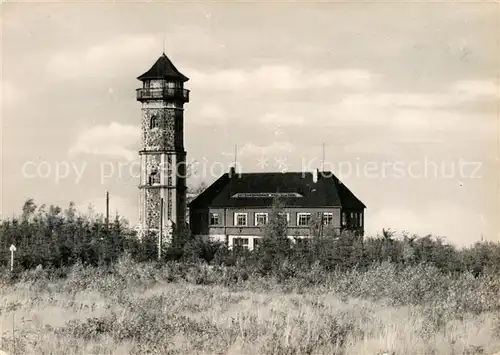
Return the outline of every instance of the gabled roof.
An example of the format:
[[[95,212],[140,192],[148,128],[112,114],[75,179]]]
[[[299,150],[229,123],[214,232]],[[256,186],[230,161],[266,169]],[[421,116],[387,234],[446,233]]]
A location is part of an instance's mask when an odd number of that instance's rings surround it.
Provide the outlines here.
[[[234,174],[231,178],[228,173],[223,175],[193,200],[189,203],[191,209],[214,207],[268,207],[272,205],[274,196],[281,195],[286,206],[295,207],[340,207],[352,209],[362,209],[366,207],[357,197],[330,172],[319,172],[317,182],[313,182],[313,175],[310,171],[306,173],[298,172],[288,172],[286,173],[250,173]],[[300,197],[293,197],[299,193]]]
[[[167,78],[179,80],[183,82],[190,80],[185,76],[177,69],[166,55],[164,52],[162,55],[150,69],[146,72],[137,78],[137,79],[142,81],[146,80],[161,79],[167,79]]]

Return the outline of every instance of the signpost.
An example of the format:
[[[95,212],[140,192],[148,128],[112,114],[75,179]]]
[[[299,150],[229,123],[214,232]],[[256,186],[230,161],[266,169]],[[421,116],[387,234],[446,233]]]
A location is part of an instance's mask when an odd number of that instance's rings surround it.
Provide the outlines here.
[[[16,250],[16,249],[15,245],[12,244],[9,249],[11,253],[11,259],[10,268],[11,272],[13,271],[14,259],[14,253]]]

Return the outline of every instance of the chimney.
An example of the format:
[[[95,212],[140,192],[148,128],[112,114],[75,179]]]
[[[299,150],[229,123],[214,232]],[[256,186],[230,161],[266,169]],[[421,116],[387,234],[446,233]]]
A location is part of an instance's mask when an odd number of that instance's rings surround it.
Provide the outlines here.
[[[314,169],[312,173],[313,177],[313,183],[317,183],[318,179],[319,170],[318,169]]]

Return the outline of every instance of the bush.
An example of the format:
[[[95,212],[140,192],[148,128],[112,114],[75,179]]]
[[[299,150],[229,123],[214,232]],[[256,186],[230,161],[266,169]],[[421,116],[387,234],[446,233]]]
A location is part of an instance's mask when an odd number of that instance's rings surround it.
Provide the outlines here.
[[[464,277],[484,280],[488,277],[494,280],[500,273],[500,243],[485,242],[461,249],[445,244],[441,238],[430,236],[419,237],[405,233],[399,238],[391,230],[384,230],[381,236],[374,238],[363,238],[353,233],[344,232],[339,235],[328,233],[321,233],[310,238],[292,243],[286,234],[286,220],[282,217],[283,203],[275,199],[268,224],[263,227],[263,235],[260,246],[251,252],[236,248],[230,251],[225,244],[200,237],[193,237],[184,230],[174,236],[172,243],[163,249],[161,264],[156,264],[158,255],[156,234],[148,233],[139,240],[134,233],[127,228],[127,222],[117,216],[113,223],[107,225],[101,216],[85,216],[77,214],[72,203],[65,211],[56,206],[36,206],[33,200],[28,200],[24,205],[21,217],[0,221],[0,265],[4,267],[0,273],[0,285],[23,280],[54,279],[74,274],[76,269],[100,266],[104,271],[117,266],[123,269],[125,260],[131,263],[148,263],[151,278],[158,278],[158,270],[164,268],[171,279],[187,278],[182,267],[199,268],[198,263],[224,267],[228,276],[221,277],[227,283],[255,276],[271,277],[282,283],[294,278],[301,285],[324,283],[330,276],[340,272],[351,272],[353,277],[362,272],[401,275],[398,282],[413,287],[398,295],[407,300],[425,298],[429,290],[442,280],[441,275],[450,275],[458,279]],[[12,243],[17,246],[14,274],[8,271],[10,256],[9,247]],[[203,268],[198,270],[200,274],[199,280],[211,280],[213,275]],[[366,283],[367,291],[377,292],[381,286],[375,284],[368,279]],[[466,308],[485,308],[477,299],[474,307],[469,300]],[[420,270],[415,274],[405,274],[406,270],[413,270],[410,266]],[[372,280],[382,280],[382,275],[374,274]],[[135,275],[135,271],[129,266],[129,275]],[[184,265],[174,267],[172,263],[180,263]],[[121,274],[126,280],[131,278],[125,274]]]

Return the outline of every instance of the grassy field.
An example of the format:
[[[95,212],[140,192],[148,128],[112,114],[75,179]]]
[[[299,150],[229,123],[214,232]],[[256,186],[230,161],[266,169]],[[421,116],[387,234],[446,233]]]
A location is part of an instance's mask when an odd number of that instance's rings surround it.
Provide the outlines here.
[[[433,267],[419,266],[403,271],[397,271],[390,265],[380,265],[366,272],[325,275],[318,286],[311,281],[321,277],[312,270],[309,275],[279,283],[273,278],[259,278],[227,270],[198,265],[183,268],[176,266],[137,265],[124,260],[111,271],[75,267],[65,279],[53,279],[43,271],[25,273],[14,283],[4,276],[0,281],[0,348],[10,354],[377,354],[491,354],[500,350],[500,280],[494,276],[473,277],[466,274],[454,278],[439,274]]]

